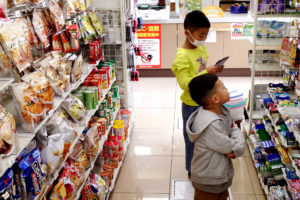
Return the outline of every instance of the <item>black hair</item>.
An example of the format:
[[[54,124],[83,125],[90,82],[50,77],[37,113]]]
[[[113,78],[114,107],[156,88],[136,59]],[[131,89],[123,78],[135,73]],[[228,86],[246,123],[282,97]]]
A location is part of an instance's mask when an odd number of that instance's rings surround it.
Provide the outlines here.
[[[184,21],[184,28],[185,30],[190,29],[188,30],[194,31],[195,29],[202,28],[210,28],[210,23],[208,19],[205,14],[201,11],[200,10],[196,10],[187,14]]]
[[[189,84],[189,89],[191,97],[195,102],[201,106],[206,106],[207,104],[207,96],[213,89],[219,77],[214,74],[205,74],[203,75],[197,76],[191,80],[191,81]]]

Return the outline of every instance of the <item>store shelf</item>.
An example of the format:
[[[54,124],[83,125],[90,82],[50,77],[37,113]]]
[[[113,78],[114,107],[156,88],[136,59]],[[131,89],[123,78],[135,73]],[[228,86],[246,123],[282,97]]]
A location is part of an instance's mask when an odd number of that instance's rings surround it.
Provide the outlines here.
[[[266,63],[264,64],[255,64],[255,71],[265,71],[272,72],[277,71],[275,72],[280,71],[278,72],[283,71],[285,70],[277,63]]]
[[[14,79],[12,78],[0,78],[0,92],[6,88],[12,83],[13,83]]]
[[[257,49],[263,49],[280,50],[281,48],[282,42],[282,38],[268,38],[270,39],[257,38],[256,41],[256,45]],[[248,37],[249,42],[253,45],[254,44],[253,39],[253,37]]]
[[[123,159],[119,164],[117,169],[115,169],[112,182],[111,186],[108,191],[108,193],[106,199],[107,200],[109,200],[109,197],[112,191],[114,190],[117,178],[119,174],[121,167],[122,167],[125,156],[128,150],[128,147],[130,143],[130,136],[133,129],[134,120],[134,116],[131,116],[131,121],[129,127],[128,133],[128,137],[125,143],[124,148],[124,154]]]
[[[78,200],[80,198],[81,194],[81,192],[85,184],[88,179],[89,175],[94,168],[95,167],[95,163],[98,157],[98,156],[101,152],[103,148],[103,146],[108,137],[108,136],[113,124],[111,125],[110,125],[106,131],[106,134],[103,136],[99,142],[99,147],[98,151],[96,155],[92,160],[90,166],[86,171],[83,176],[84,183],[83,181],[83,183],[77,191],[75,198],[75,200]],[[118,113],[120,108],[117,108],[113,116],[113,120],[111,121],[114,121]]]
[[[282,13],[283,14],[279,13],[280,14],[273,13],[275,14],[259,14],[258,13],[257,18],[261,19],[262,18],[275,18],[280,21],[281,20],[285,19],[286,18],[292,18],[299,17],[299,13],[292,14],[284,13],[286,14]],[[278,18],[282,18],[283,19],[278,19]]]

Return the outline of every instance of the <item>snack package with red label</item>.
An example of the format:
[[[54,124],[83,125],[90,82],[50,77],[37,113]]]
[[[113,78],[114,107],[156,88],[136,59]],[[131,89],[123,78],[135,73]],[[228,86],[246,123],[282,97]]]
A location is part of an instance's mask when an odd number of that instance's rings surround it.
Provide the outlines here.
[[[68,29],[69,34],[68,34],[70,39],[71,49],[72,51],[76,51],[78,50],[80,46],[79,41],[80,37],[79,39],[79,29],[77,25],[76,24],[72,24],[74,25],[68,26],[67,31]]]
[[[0,44],[0,71],[2,75],[2,73],[6,74],[12,71],[12,65],[11,61],[9,57],[4,50]]]
[[[72,51],[70,43],[68,39],[67,34],[68,33],[64,32],[60,34],[63,46],[64,53],[68,53]]]
[[[89,200],[93,199],[100,200],[105,200],[107,192],[108,192],[108,188],[105,182],[99,175],[92,172],[89,176],[87,181],[81,193],[81,197],[80,200]]]
[[[49,4],[50,4],[49,7],[51,18],[56,30],[56,32],[60,32],[64,30],[65,23],[65,19],[64,19],[62,11],[60,7],[56,2],[57,1],[51,0]]]
[[[39,9],[35,9],[33,12],[32,23],[36,32],[36,33],[38,36],[43,45],[44,49],[45,48],[49,47],[50,43],[49,41],[49,37],[50,33],[49,24],[47,21],[43,11]]]
[[[54,32],[53,34],[52,32],[52,50],[55,51],[63,51],[63,49],[61,39],[59,36],[55,36]]]
[[[15,19],[15,22],[21,26],[17,26],[16,28],[18,28],[20,32],[24,32],[25,33],[25,37],[30,44],[33,44],[34,40],[32,31],[30,27],[30,25],[25,17],[22,17]]]
[[[81,77],[83,73],[83,57],[81,53],[76,59],[73,65],[71,76],[71,82],[74,83],[78,81]]]
[[[37,47],[39,47],[40,43],[40,42],[36,33],[33,26],[32,21],[28,15],[26,18],[26,19],[30,29],[33,35],[33,42],[32,46]]]
[[[65,178],[71,180],[75,187],[75,189],[78,189],[82,184],[84,180],[82,174],[81,174],[79,169],[73,163],[69,161],[68,160],[65,164],[65,168],[64,168],[62,173],[60,179],[64,179]],[[72,199],[74,198],[69,198]]]

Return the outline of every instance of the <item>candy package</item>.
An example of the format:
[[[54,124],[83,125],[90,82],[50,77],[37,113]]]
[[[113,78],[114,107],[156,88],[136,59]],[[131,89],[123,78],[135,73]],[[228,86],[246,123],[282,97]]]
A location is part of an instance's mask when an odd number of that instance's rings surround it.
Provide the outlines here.
[[[59,95],[57,96],[62,96],[64,91],[65,87],[64,83],[62,79],[59,75],[57,71],[51,66],[49,66],[49,63],[41,68],[41,70],[46,76],[51,85],[54,90],[55,94]]]
[[[66,32],[64,32],[60,34],[61,38],[61,39],[63,46],[64,53],[68,53],[71,52],[72,48],[71,50],[71,46],[67,36]]]
[[[47,174],[49,175],[51,174],[56,170],[59,165],[61,159],[62,159],[64,147],[64,142],[63,133],[54,133],[56,134],[50,135],[48,137],[48,144],[42,149],[41,154],[42,161],[47,167]]]
[[[16,129],[16,124],[14,119],[12,115],[5,110],[5,108],[0,105],[0,155],[2,154],[7,155],[11,153],[13,149],[15,141]]]
[[[56,2],[57,1],[51,0],[49,4],[50,4],[49,7],[51,18],[56,30],[56,32],[60,32],[63,31],[65,24],[65,19],[64,19],[62,11],[60,7]]]
[[[89,177],[81,193],[81,197],[80,200],[88,200],[92,199],[99,200],[105,200],[108,189],[107,185],[106,184],[102,178],[99,175],[92,172],[93,173],[90,173]]]
[[[101,36],[103,33],[103,28],[102,24],[99,20],[95,12],[91,12],[90,11],[89,16],[94,27],[98,35]]]
[[[43,104],[40,100],[36,95],[34,89],[28,84],[24,82],[22,83],[15,83],[10,85],[9,87],[11,91],[16,107],[18,113],[25,123],[36,124],[43,120],[44,116],[44,113]]]
[[[73,120],[77,123],[83,120],[86,115],[86,110],[83,104],[79,99],[72,95],[68,95],[70,96],[64,100],[61,105],[64,110],[68,113]]]
[[[41,101],[42,102],[44,107],[43,107],[46,112],[47,112],[52,109],[54,97],[54,92],[49,82],[43,73],[37,71],[23,76],[22,79],[22,80],[30,85],[34,90],[37,96]]]
[[[44,48],[45,48],[49,47],[50,43],[49,41],[50,29],[49,25],[46,19],[45,15],[43,11],[39,9],[35,9],[33,12],[32,23],[36,32],[37,35],[42,43]]]
[[[31,48],[29,42],[26,40],[24,32],[20,32],[18,28],[14,28],[20,26],[20,22],[12,20],[7,20],[5,21],[1,21],[0,24],[0,39],[2,46],[17,68],[19,72],[20,72],[24,71],[28,66],[29,68],[31,61],[32,63],[33,57],[32,59]]]
[[[52,50],[55,51],[62,51],[63,49],[61,41],[61,38],[59,36],[55,36],[54,32],[53,34],[52,32]]]
[[[71,75],[71,79],[72,83],[77,82],[81,77],[83,73],[83,58],[82,54],[80,54],[75,61],[73,65],[72,73]]]
[[[77,25],[76,24],[72,24],[74,25],[68,26],[67,30],[68,28],[69,35],[68,33],[71,46],[72,51],[76,51],[78,50],[80,46],[79,41],[80,37],[79,39],[79,29]]]
[[[25,198],[32,199],[38,198],[38,196],[45,188],[45,178],[43,169],[42,165],[40,152],[38,148],[36,148],[26,156],[23,160],[19,162],[18,167],[20,167],[23,186],[25,188]]]

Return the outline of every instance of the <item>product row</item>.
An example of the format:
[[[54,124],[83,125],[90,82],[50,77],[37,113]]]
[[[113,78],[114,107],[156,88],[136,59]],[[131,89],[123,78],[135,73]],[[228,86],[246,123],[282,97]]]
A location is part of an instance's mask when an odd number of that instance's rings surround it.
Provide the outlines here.
[[[298,0],[251,0],[251,11],[254,12],[254,8],[253,10],[256,1],[258,1],[258,14],[260,15],[271,14],[275,15],[282,14],[290,15],[288,14],[295,14],[300,13],[300,1]]]

